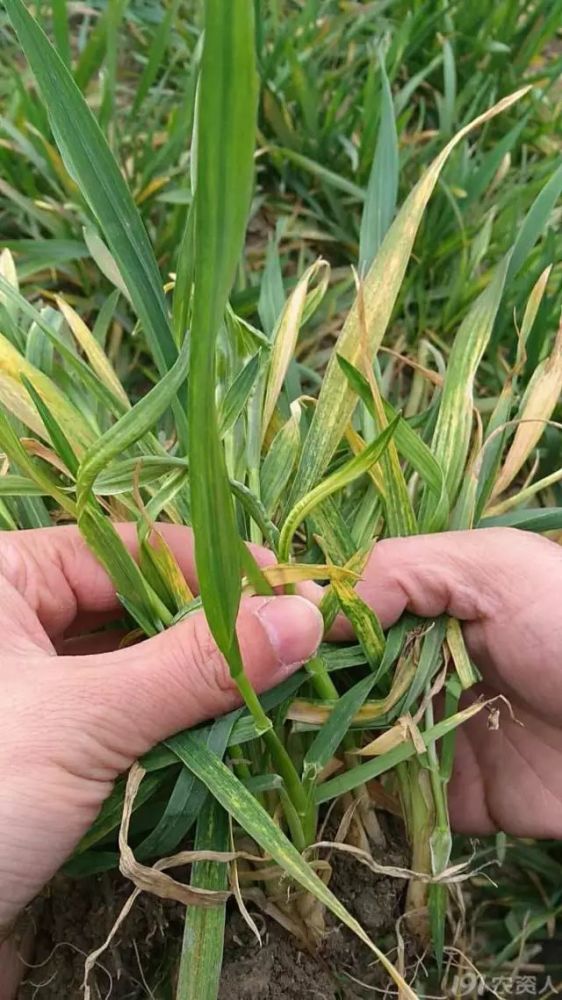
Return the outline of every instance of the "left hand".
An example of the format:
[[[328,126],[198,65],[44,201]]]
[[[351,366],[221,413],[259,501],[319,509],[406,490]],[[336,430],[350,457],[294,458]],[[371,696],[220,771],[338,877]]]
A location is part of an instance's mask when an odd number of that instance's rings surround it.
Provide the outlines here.
[[[0,533],[0,719],[0,773],[3,777],[0,804],[0,941],[0,998],[8,1000],[13,994],[16,963],[7,936],[11,923],[67,858],[95,818],[116,777],[155,744],[178,731],[230,710],[240,702],[225,662],[215,646],[201,611],[165,632],[131,647],[118,649],[122,634],[116,631],[91,632],[123,615],[112,583],[83,542],[75,526]],[[323,632],[319,610],[301,596],[243,597],[236,629],[247,674],[258,693],[279,683],[315,653]],[[196,586],[191,530],[167,524],[157,527],[172,549],[193,591]],[[136,532],[133,524],[117,526],[125,545],[136,554]]]

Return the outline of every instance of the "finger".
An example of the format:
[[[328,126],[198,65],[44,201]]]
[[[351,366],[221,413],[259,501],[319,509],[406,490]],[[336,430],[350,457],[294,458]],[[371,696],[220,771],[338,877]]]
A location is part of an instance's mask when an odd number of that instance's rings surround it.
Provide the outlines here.
[[[553,666],[561,661],[562,627],[559,622],[558,597],[562,583],[562,550],[553,542],[524,531],[496,528],[381,541],[375,546],[357,591],[378,614],[384,628],[389,628],[406,610],[429,619],[447,613],[463,622],[463,633],[469,655],[478,666],[486,682],[512,700],[517,700],[551,723],[559,723],[562,706],[562,673]],[[352,638],[352,632],[348,623],[340,619],[331,638]]]
[[[456,532],[382,541],[375,546],[363,579],[357,588],[363,599],[376,608],[385,628],[393,623],[406,611],[424,617],[434,617],[446,613],[464,621],[479,620],[487,616],[495,605],[497,590],[497,558],[504,555],[504,540],[501,532],[490,530],[478,532]]]
[[[225,661],[213,641],[203,613],[198,611],[184,622],[138,645],[106,655],[84,658],[80,680],[80,695],[89,723],[110,754],[111,768],[117,773],[159,741],[180,730],[229,711],[241,702]],[[323,625],[321,615],[311,603],[298,596],[243,598],[237,624],[237,633],[246,673],[255,690],[261,692],[280,683],[314,654],[321,639]]]
[[[62,635],[83,614],[88,621],[91,614],[101,616],[100,620],[108,621],[122,613],[112,581],[86,545],[75,525],[0,533],[0,573],[19,594],[35,613],[44,629],[51,638]],[[156,527],[172,550],[191,589],[197,592],[197,583],[192,532],[189,528],[177,525],[160,523]],[[136,527],[132,522],[114,525],[126,547],[135,558],[139,555]],[[273,554],[254,546],[253,553],[262,564],[273,560]]]
[[[446,613],[464,622],[480,622],[490,618],[497,610],[500,585],[509,586],[507,570],[512,562],[515,566],[521,563],[521,545],[541,541],[511,529],[481,529],[385,540],[376,544],[357,589],[358,594],[377,614],[385,630],[396,622],[405,611],[430,619]],[[330,638],[349,638],[352,634],[349,624],[340,618]]]
[[[69,526],[27,530],[18,532],[3,532],[0,536],[0,572],[21,596],[38,618],[48,635],[52,638],[62,635],[81,613],[90,621],[93,614],[108,621],[122,612],[112,581],[85,543],[77,527]],[[170,525],[162,525],[158,528],[173,548],[181,569],[190,585],[196,580],[191,529]],[[114,526],[128,550],[136,559],[138,552],[137,528],[132,522]]]
[[[482,836],[497,832],[498,828],[489,810],[485,776],[486,772],[478,758],[476,748],[481,741],[489,739],[491,734],[487,731],[485,709],[480,714],[459,727],[456,732],[456,745],[453,772],[448,789],[448,802],[452,829],[456,832],[476,836]]]

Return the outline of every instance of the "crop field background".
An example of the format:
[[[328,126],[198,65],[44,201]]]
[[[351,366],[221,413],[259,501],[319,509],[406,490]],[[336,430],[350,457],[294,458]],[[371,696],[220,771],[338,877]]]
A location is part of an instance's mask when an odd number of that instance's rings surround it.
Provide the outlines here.
[[[562,0],[375,0],[254,0],[258,97],[250,215],[217,351],[215,393],[202,380],[190,416],[216,403],[241,536],[273,547],[282,563],[349,566],[372,536],[496,523],[527,527],[562,539],[561,390],[562,384]],[[98,210],[112,182],[96,147],[91,148],[92,177],[69,167],[69,143],[53,107],[71,99],[48,73],[41,79],[14,15],[15,0],[0,9],[0,466],[0,527],[8,531],[89,517],[89,541],[106,518],[135,519],[140,495],[151,515],[198,525],[200,506],[195,488],[187,503],[183,426],[169,402],[187,377],[183,331],[199,314],[189,221],[204,164],[221,187],[229,233],[245,191],[239,175],[218,169],[229,157],[230,130],[206,131],[205,87],[198,84],[203,60],[205,5],[201,0],[75,2],[71,0],[26,4],[54,46],[98,123],[147,231],[169,307],[173,365],[142,315],[142,274],[124,269]],[[562,850],[559,843],[495,837],[472,844],[456,838],[451,853],[438,810],[446,783],[444,751],[430,826],[443,852],[442,867],[462,859],[475,873],[450,905],[432,884],[432,951],[403,960],[392,929],[376,942],[420,995],[443,995],[442,960],[449,964],[448,995],[557,995],[562,978]],[[193,839],[194,814],[183,826],[173,814],[186,774],[168,749],[164,767],[156,749],[130,833],[142,860],[168,854]],[[334,666],[302,692],[279,726],[299,767],[317,723],[317,700],[346,697],[361,681],[348,668],[378,659],[376,623],[369,622],[350,661]],[[313,507],[291,520],[290,507],[317,484],[303,467],[297,439],[312,440],[321,387],[338,379],[341,396],[352,389],[360,403],[354,426],[334,415],[333,446],[318,474],[325,488],[318,518],[297,534]],[[113,893],[124,782],[66,870],[95,899]],[[113,996],[172,998],[180,941],[124,970]],[[264,747],[252,708],[230,728],[252,745],[252,774],[244,775],[230,729],[220,749],[231,748],[235,772],[261,803],[277,796],[278,784],[265,782],[279,748]],[[161,581],[154,588],[168,619],[142,594],[124,604],[131,620],[148,635],[171,622],[193,595],[166,590]],[[446,145],[470,123],[525,86],[527,90],[457,141],[437,177],[425,211],[407,198]],[[387,232],[406,202],[393,246],[398,255],[414,242],[403,281],[383,269],[369,286]],[[365,376],[362,339],[381,302],[390,320],[372,344],[377,359]],[[117,439],[110,428],[152,390],[153,409],[139,415],[138,433]],[[359,316],[355,354],[334,362],[336,339],[353,309]],[[436,862],[423,856],[424,830],[412,799],[408,827],[418,869]],[[402,701],[383,677],[373,696],[390,700],[384,724],[393,726]],[[331,595],[358,615],[348,581],[333,571]],[[320,804],[349,789],[340,776],[318,785]],[[415,761],[397,775],[403,799],[416,783]],[[315,839],[306,830],[307,820],[290,835],[300,851]],[[473,358],[452,347],[461,328],[474,345]],[[430,499],[439,475],[447,485],[450,505]],[[513,422],[528,417],[541,428],[522,435]],[[409,427],[426,450],[418,451],[399,427]],[[332,744],[364,736],[357,724]],[[164,570],[155,563],[142,571],[153,582]],[[92,426],[107,448],[98,462]],[[355,524],[350,552],[341,521]],[[484,473],[474,458],[488,441]],[[369,479],[364,451],[381,472]],[[452,687],[451,728],[460,720]],[[60,995],[43,987],[24,998]],[[30,981],[48,982],[50,964]],[[183,945],[182,972],[193,958]],[[385,791],[396,801],[392,775]],[[198,995],[181,988],[177,1000]],[[259,821],[248,833],[259,842]]]

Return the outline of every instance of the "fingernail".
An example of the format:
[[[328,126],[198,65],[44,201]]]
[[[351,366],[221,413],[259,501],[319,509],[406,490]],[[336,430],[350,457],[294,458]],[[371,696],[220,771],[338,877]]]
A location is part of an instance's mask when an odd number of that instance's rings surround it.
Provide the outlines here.
[[[296,668],[315,655],[323,634],[323,619],[317,608],[307,600],[299,596],[278,596],[270,599],[263,603],[255,612],[265,630],[282,666],[286,669]]]

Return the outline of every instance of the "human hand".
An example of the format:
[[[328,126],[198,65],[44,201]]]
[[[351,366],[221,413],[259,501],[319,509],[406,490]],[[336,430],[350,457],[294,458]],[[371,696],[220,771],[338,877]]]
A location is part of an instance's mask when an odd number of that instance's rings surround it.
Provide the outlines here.
[[[185,622],[139,644],[119,649],[120,633],[108,631],[84,638],[96,628],[123,615],[109,578],[86,547],[75,526],[0,533],[0,773],[3,779],[0,800],[0,935],[66,859],[95,818],[116,777],[157,742],[204,719],[227,712],[240,702],[226,665],[214,645],[202,612],[192,614]],[[243,598],[237,628],[247,674],[258,692],[276,685],[314,654],[322,634],[322,619],[316,608],[303,597]],[[196,588],[192,535],[188,528],[159,524],[159,530],[173,550],[192,590]],[[118,532],[134,554],[137,536],[133,525],[121,525]],[[0,946],[0,970],[9,965],[6,947]],[[0,996],[10,996],[0,972]]]
[[[484,710],[458,729],[454,773],[448,790],[452,826],[459,832],[482,835],[499,829],[520,836],[560,838],[562,829],[562,550],[552,541],[514,529],[485,529],[382,541],[376,544],[357,591],[377,613],[385,630],[406,610],[429,619],[445,613],[460,619],[469,653],[483,675],[484,684],[476,689],[490,697],[501,694],[509,700],[516,720],[502,709],[499,731],[489,731]],[[346,625],[339,623],[339,638],[350,635]]]

